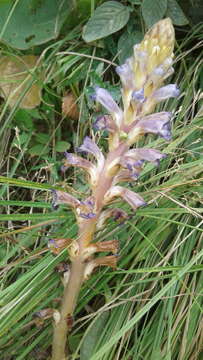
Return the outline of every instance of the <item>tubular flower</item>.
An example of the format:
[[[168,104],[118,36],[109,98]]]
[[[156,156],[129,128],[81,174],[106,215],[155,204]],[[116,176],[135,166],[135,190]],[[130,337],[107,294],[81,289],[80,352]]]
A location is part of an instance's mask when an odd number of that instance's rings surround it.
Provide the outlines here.
[[[105,224],[106,221],[111,218],[115,221],[120,224],[124,223],[128,218],[128,214],[123,210],[119,208],[108,208],[101,213],[97,222],[97,228],[98,230],[102,229]]]
[[[85,137],[85,138],[82,145],[78,148],[78,152],[81,152],[93,155],[96,159],[98,164],[94,166],[91,162],[83,161],[83,167],[84,168],[89,172],[90,178],[90,183],[94,188],[97,184],[97,181],[100,174],[104,166],[105,160],[105,158],[102,152],[96,144],[91,138],[87,137]],[[81,162],[82,164],[82,160],[80,160]],[[80,159],[79,156],[78,159]],[[81,167],[82,167],[82,166],[78,165]]]
[[[118,130],[113,118],[109,115],[100,115],[102,116],[98,116],[96,120],[93,125],[93,126],[95,129],[96,130],[108,130],[110,132],[116,132],[114,131]]]
[[[86,220],[90,220],[95,218],[96,217],[96,213],[94,211],[95,203],[93,197],[90,197],[83,201],[80,201],[80,205],[77,207],[76,212],[78,219],[79,222],[81,222],[81,218]]]
[[[157,166],[159,165],[161,159],[165,158],[167,155],[158,151],[158,150],[148,148],[148,149],[142,149],[136,148],[138,149],[132,149],[126,152],[126,154],[122,157],[121,162],[122,167],[126,167],[131,171],[134,167],[138,169],[142,168],[143,162],[147,161],[151,162]],[[130,168],[129,169],[129,164],[130,164]]]
[[[141,196],[134,192],[128,189],[124,188],[120,186],[113,186],[105,195],[104,200],[104,204],[107,204],[113,201],[115,197],[120,197],[127,202],[128,202],[131,207],[136,210],[138,207],[147,205],[146,203]]]
[[[105,160],[103,155],[101,151],[94,141],[90,138],[87,135],[84,140],[82,145],[78,148],[78,152],[81,152],[88,153],[94,156],[97,160],[97,161],[102,163],[102,165],[104,164],[104,160]]]
[[[61,169],[63,171],[64,171],[71,166],[77,167],[85,170],[89,175],[89,182],[93,187],[96,186],[98,178],[98,173],[97,166],[92,163],[89,161],[81,157],[71,153],[67,153],[66,151],[65,155],[66,159],[64,162],[64,164]]]
[[[159,112],[161,113],[157,113],[146,116],[135,122],[129,126],[128,144],[130,145],[134,144],[140,135],[148,134],[148,133],[157,135],[164,138],[166,140],[170,140],[171,138],[171,127],[170,120],[171,122],[172,113],[168,112]]]
[[[104,89],[99,87],[95,87],[95,100],[99,102],[103,107],[105,107],[111,115],[113,120],[114,120],[116,127],[119,129],[122,123],[123,117],[123,113],[122,111],[117,104],[113,99],[111,95],[108,91]]]
[[[54,209],[60,204],[65,204],[71,206],[72,208],[76,208],[79,204],[80,206],[80,201],[71,195],[65,192],[58,190],[52,190],[53,197],[52,204],[52,205]]]

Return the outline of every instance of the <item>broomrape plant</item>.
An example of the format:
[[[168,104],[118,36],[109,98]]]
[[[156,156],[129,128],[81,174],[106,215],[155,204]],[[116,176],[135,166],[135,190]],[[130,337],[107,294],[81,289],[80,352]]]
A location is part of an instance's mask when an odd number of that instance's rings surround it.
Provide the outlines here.
[[[142,135],[149,134],[159,136],[168,141],[171,137],[171,126],[172,112],[156,112],[152,114],[156,105],[162,101],[179,95],[179,90],[175,84],[164,85],[164,81],[173,73],[173,66],[174,31],[170,18],[157,22],[146,34],[142,42],[134,46],[133,55],[123,65],[116,67],[116,72],[120,77],[122,85],[121,89],[123,108],[119,107],[107,90],[96,86],[94,100],[98,102],[106,109],[108,114],[97,118],[94,127],[99,131],[108,130],[108,151],[105,155],[91,137],[85,137],[83,143],[78,149],[78,153],[91,155],[92,161],[73,153],[65,153],[66,158],[62,170],[64,171],[71,166],[81,168],[87,172],[90,195],[82,201],[64,191],[53,191],[53,206],[55,207],[59,204],[67,204],[74,211],[78,227],[78,235],[77,240],[65,239],[50,239],[49,244],[52,251],[56,253],[67,247],[69,253],[71,264],[69,272],[65,282],[65,288],[60,311],[53,310],[54,324],[53,349],[52,360],[63,360],[67,359],[66,350],[67,335],[71,328],[72,318],[82,284],[90,277],[93,270],[99,266],[108,266],[115,269],[118,261],[118,241],[113,239],[109,241],[94,242],[94,233],[103,228],[107,219],[111,218],[121,222],[125,221],[129,215],[122,209],[109,206],[116,198],[120,198],[131,206],[133,210],[146,205],[145,200],[140,195],[124,186],[123,184],[136,181],[142,170],[145,160],[157,165],[166,155],[155,149],[149,148],[131,148]],[[96,257],[96,254],[102,252],[108,252],[112,255]]]

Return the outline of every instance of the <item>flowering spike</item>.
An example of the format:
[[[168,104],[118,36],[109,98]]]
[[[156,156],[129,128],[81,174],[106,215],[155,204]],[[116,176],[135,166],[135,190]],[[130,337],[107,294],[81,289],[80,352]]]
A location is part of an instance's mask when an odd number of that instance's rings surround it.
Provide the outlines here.
[[[55,208],[60,202],[70,205],[74,210],[78,227],[78,233],[77,240],[72,241],[68,248],[71,264],[69,281],[69,271],[64,282],[65,289],[65,295],[62,301],[62,310],[55,322],[54,351],[54,359],[65,359],[65,349],[66,327],[64,323],[66,318],[72,316],[79,291],[84,280],[88,279],[94,269],[99,266],[109,266],[115,269],[117,264],[118,240],[113,240],[95,243],[95,231],[103,229],[107,218],[121,223],[129,217],[123,210],[116,208],[105,208],[117,198],[126,202],[135,210],[147,204],[140,195],[120,185],[122,181],[127,181],[130,187],[133,179],[137,181],[145,161],[158,165],[160,160],[167,156],[155,149],[130,148],[143,134],[152,134],[160,136],[166,140],[171,139],[171,112],[164,112],[152,113],[157,103],[168,98],[179,96],[179,90],[175,84],[164,85],[164,80],[174,71],[173,66],[174,31],[171,20],[167,18],[158,22],[149,30],[140,44],[136,44],[133,49],[133,55],[122,65],[116,68],[122,83],[121,91],[123,103],[123,109],[120,108],[108,91],[96,86],[94,99],[98,101],[110,114],[99,116],[93,126],[98,130],[108,130],[109,134],[108,139],[109,148],[105,157],[95,142],[89,137],[85,137],[83,144],[79,147],[78,151],[94,155],[93,163],[72,153],[65,153],[66,159],[63,167],[64,171],[68,166],[75,166],[86,170],[89,174],[88,181],[87,198],[81,201],[62,191],[55,191],[53,204]],[[114,255],[95,258],[95,254],[99,252],[110,252]]]

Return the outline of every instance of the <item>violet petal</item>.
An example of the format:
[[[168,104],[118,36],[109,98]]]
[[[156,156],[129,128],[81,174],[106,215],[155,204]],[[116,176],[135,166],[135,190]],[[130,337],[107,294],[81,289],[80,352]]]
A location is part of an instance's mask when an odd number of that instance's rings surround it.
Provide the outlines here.
[[[170,112],[159,112],[161,113],[157,113],[150,115],[149,115],[143,118],[139,121],[137,122],[134,128],[140,128],[142,134],[143,133],[149,133],[156,134],[162,137],[167,140],[171,140],[171,126],[170,122],[172,115]]]
[[[95,87],[96,99],[99,103],[103,106],[111,113],[120,113],[121,111],[121,110],[117,104],[114,100],[110,93],[105,89],[99,87]]]
[[[84,139],[83,143],[78,149],[79,152],[83,152],[92,154],[93,155],[99,160],[104,157],[101,151],[94,141],[89,137],[87,135]]]
[[[152,95],[156,102],[161,102],[159,101],[165,100],[172,97],[178,97],[180,95],[180,91],[176,84],[171,84],[167,85],[158,89],[159,90],[154,91],[153,95]]]
[[[132,208],[136,210],[138,207],[147,205],[147,204],[142,197],[138,194],[128,189],[124,188],[120,186],[113,186],[106,194],[104,198],[104,201],[107,203],[111,202],[115,197],[120,197],[128,203]]]
[[[93,125],[94,129],[97,130],[107,130],[111,132],[113,132],[117,130],[116,125],[112,117],[108,115],[101,115],[100,117],[99,115]]]

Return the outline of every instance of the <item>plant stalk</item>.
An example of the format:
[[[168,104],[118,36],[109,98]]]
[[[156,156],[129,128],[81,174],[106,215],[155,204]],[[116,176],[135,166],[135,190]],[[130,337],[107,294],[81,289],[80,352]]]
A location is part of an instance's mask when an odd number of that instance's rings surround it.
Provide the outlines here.
[[[60,319],[57,323],[55,322],[54,326],[54,330],[52,350],[52,360],[67,360],[68,356],[66,352],[66,348],[68,328],[67,319],[69,315],[72,316],[76,305],[77,300],[83,280],[84,271],[86,264],[81,260],[83,259],[79,256],[74,259],[71,266],[70,277],[68,283],[65,288],[63,297],[62,302],[60,314]]]

